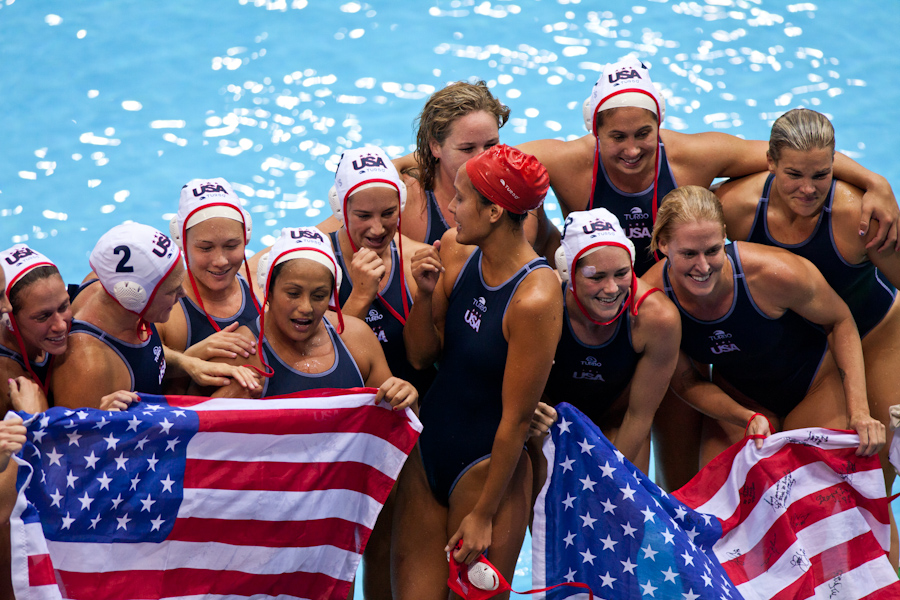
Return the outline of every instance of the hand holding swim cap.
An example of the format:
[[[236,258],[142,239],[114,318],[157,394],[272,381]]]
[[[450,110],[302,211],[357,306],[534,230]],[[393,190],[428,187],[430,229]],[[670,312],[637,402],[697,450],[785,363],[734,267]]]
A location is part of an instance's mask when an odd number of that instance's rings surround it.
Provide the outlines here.
[[[657,115],[659,124],[663,122],[665,114],[665,99],[649,77],[649,69],[645,66],[632,54],[619,61],[606,65],[583,108],[583,113],[586,129],[596,134],[596,114],[601,111],[621,107],[634,107],[647,109]]]
[[[523,214],[540,206],[549,188],[549,176],[546,169],[537,158],[504,144],[498,144],[465,163],[466,172],[476,190],[490,201],[515,214]]]

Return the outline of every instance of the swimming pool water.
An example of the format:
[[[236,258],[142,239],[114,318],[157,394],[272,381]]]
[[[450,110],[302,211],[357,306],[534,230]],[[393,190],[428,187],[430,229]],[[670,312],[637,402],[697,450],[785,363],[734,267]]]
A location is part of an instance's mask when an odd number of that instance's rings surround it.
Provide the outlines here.
[[[412,151],[414,140],[413,120],[427,96],[450,81],[483,78],[513,112],[500,138],[511,145],[543,137],[578,137],[584,133],[580,108],[603,64],[633,52],[650,65],[653,79],[665,89],[667,127],[688,132],[718,130],[750,138],[766,138],[773,119],[789,108],[805,105],[830,115],[836,127],[838,147],[897,186],[900,182],[897,141],[900,12],[891,3],[710,0],[705,2],[544,0],[404,2],[309,2],[305,0],[139,1],[2,0],[0,14],[0,247],[24,241],[58,262],[67,281],[80,281],[88,270],[87,257],[98,237],[113,225],[132,219],[166,230],[182,185],[192,178],[222,176],[232,181],[254,217],[253,251],[270,242],[280,227],[315,224],[327,217],[326,197],[341,150],[365,143],[383,145],[393,157]],[[530,582],[530,548],[525,547],[514,587],[526,590]],[[546,206],[558,223],[559,212],[551,196]]]

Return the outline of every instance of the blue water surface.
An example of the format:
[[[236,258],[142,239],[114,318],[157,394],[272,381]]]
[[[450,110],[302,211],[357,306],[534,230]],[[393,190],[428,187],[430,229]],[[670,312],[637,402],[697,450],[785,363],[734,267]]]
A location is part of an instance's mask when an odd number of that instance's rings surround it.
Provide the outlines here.
[[[549,136],[571,139],[584,134],[580,107],[604,64],[633,52],[650,66],[667,99],[666,128],[689,132],[714,130],[765,140],[773,119],[790,108],[804,105],[828,114],[836,125],[838,149],[885,176],[896,189],[900,180],[897,138],[900,10],[891,2],[799,2],[747,0],[589,2],[576,0],[309,2],[305,0],[155,0],[2,0],[0,12],[0,248],[25,241],[57,262],[68,282],[80,281],[88,271],[87,256],[101,233],[128,219],[167,229],[182,185],[192,178],[224,176],[231,181],[255,218],[251,251],[270,243],[282,226],[314,225],[328,216],[325,200],[341,151],[366,143],[382,145],[395,157],[414,149],[414,119],[428,95],[451,81],[484,79],[513,112],[500,138],[509,145]],[[525,547],[514,585],[526,590],[530,583],[530,547]],[[546,206],[558,225],[560,214],[552,196]]]

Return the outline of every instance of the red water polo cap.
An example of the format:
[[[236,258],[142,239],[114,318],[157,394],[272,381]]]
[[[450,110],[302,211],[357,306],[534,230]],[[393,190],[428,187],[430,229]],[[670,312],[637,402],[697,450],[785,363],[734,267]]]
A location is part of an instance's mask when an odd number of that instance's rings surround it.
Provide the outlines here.
[[[513,213],[523,214],[540,206],[549,188],[549,176],[546,169],[535,157],[503,144],[499,144],[466,162],[466,171],[475,189],[492,202]]]

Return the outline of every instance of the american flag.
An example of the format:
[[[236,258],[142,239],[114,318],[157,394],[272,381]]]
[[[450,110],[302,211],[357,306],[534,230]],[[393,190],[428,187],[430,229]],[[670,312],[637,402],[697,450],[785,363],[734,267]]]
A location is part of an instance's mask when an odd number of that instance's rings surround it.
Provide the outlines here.
[[[535,508],[533,560],[534,582],[550,584],[566,578],[587,582],[600,598],[737,599],[745,600],[824,598],[839,600],[900,598],[900,583],[885,554],[889,543],[888,508],[878,457],[855,457],[859,438],[853,433],[819,429],[796,430],[770,436],[759,451],[751,439],[740,442],[712,461],[685,487],[668,496],[625,459],[588,419],[568,404],[557,406],[561,418],[543,448],[548,461],[548,479]],[[547,597],[564,598],[569,592],[563,591]]]
[[[605,438],[596,425],[571,405],[564,403],[556,406],[560,418],[545,442],[544,453],[548,463],[547,481],[536,502],[532,532],[533,587],[540,588],[566,581],[585,582],[598,598],[607,600],[649,598],[681,600],[737,600],[741,598],[712,552],[712,546],[721,536],[722,528],[716,518],[698,513],[662,490],[636,468]],[[588,598],[585,593],[575,593],[569,588],[560,588],[547,594],[547,598]]]
[[[819,598],[847,600],[900,599],[900,582],[886,555],[890,541],[888,505],[879,458],[855,456],[859,440],[854,432],[805,428],[772,435],[759,451],[751,440],[735,445],[708,464],[694,480],[673,494],[702,513],[714,514],[722,522],[724,536],[714,545],[714,552],[746,600]]]
[[[223,598],[345,598],[375,520],[422,428],[412,411],[394,412],[386,404],[374,405],[374,389],[348,390],[318,390],[310,394],[263,400],[217,399],[142,395],[141,402],[122,413],[55,408],[33,417],[27,414],[28,442],[18,457],[18,496],[11,520],[14,588],[19,599],[71,598],[97,600],[183,598],[213,595]]]

